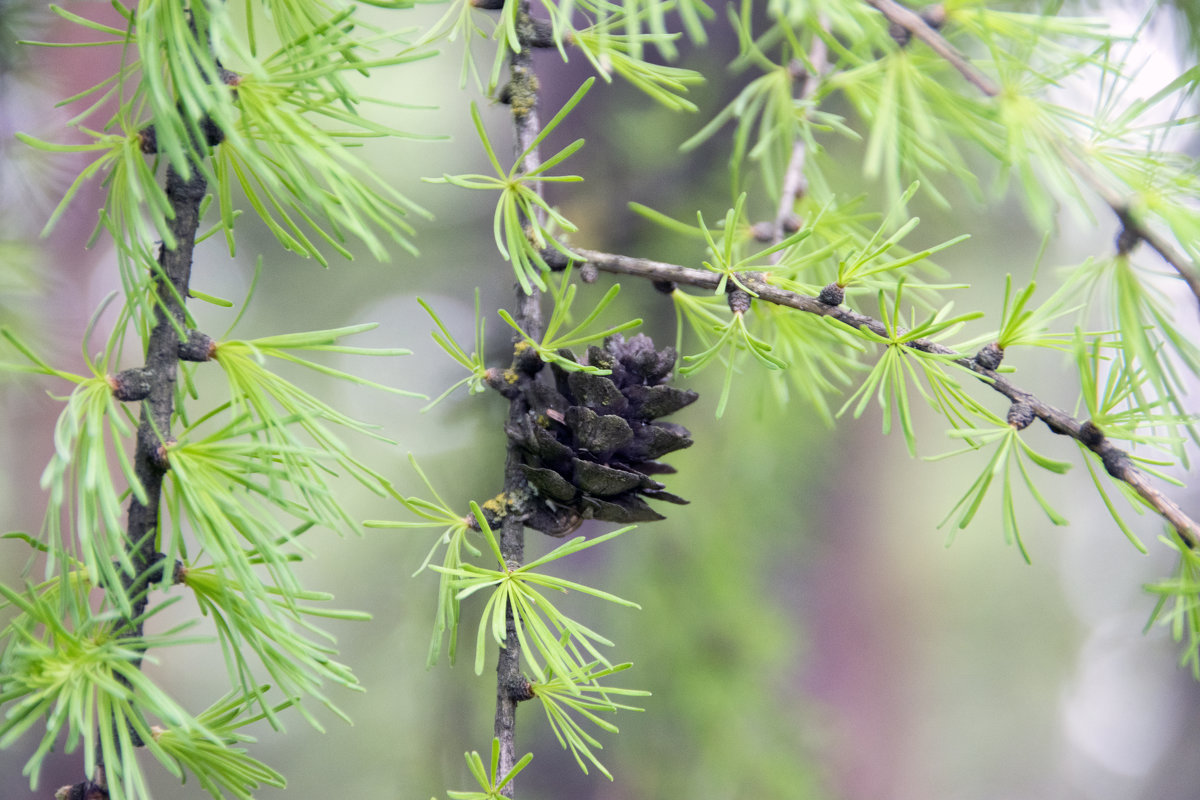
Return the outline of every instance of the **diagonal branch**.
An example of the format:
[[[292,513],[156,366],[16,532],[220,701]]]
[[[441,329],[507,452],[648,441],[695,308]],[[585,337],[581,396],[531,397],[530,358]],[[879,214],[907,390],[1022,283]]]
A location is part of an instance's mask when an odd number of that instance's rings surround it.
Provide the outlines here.
[[[963,355],[952,349],[931,340],[922,338],[906,342],[906,346],[928,353],[952,357],[954,363],[974,373],[986,384],[1016,404],[1024,405],[1053,432],[1074,439],[1097,455],[1110,475],[1128,485],[1157,513],[1170,524],[1189,547],[1200,545],[1200,525],[1186,514],[1179,505],[1153,486],[1148,475],[1137,467],[1129,453],[1116,445],[1089,421],[1077,419],[1070,414],[1041,400],[1033,393],[1013,384],[975,357]],[[586,260],[585,264],[598,270],[716,291],[723,276],[711,271],[574,247],[572,251]],[[757,273],[741,273],[738,281],[761,300],[805,312],[835,319],[853,328],[866,328],[883,338],[892,335],[882,321],[839,305],[831,305],[818,298],[773,286]],[[556,267],[555,254],[547,254],[548,263]]]
[[[968,81],[986,95],[994,97],[1001,93],[1001,87],[988,76],[972,64],[969,59],[955,48],[934,28],[930,25],[918,14],[903,6],[894,0],[864,0],[868,4],[875,8],[891,23],[899,26],[924,43],[938,55],[954,67]]]
[[[1108,205],[1122,225],[1122,251],[1126,252],[1138,241],[1144,241],[1162,257],[1183,279],[1195,297],[1200,301],[1200,272],[1192,262],[1171,243],[1169,239],[1131,217],[1127,200],[1104,182],[1094,169],[1078,156],[1073,141],[1055,142],[1055,150],[1072,171]],[[925,44],[954,68],[969,82],[990,98],[1001,94],[1002,88],[974,65],[919,15],[894,0],[863,0],[869,5],[875,8],[892,24],[900,27]]]

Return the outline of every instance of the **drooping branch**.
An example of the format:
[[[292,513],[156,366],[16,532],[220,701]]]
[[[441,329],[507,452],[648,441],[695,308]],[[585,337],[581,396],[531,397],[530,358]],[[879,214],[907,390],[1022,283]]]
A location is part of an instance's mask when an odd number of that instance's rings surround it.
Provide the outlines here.
[[[1183,511],[1180,506],[1154,487],[1148,475],[1137,467],[1129,453],[1116,445],[1097,427],[1039,399],[1035,394],[1010,382],[975,356],[968,356],[928,339],[920,338],[905,342],[905,346],[927,353],[952,357],[953,363],[970,371],[1012,403],[1025,406],[1034,417],[1043,421],[1052,432],[1075,439],[1097,455],[1110,475],[1130,486],[1144,501],[1172,526],[1189,547],[1195,547],[1200,541],[1200,525]],[[655,261],[573,247],[573,252],[585,259],[585,264],[601,271],[644,278],[656,283],[667,282],[715,291],[720,284],[722,276],[715,272]],[[837,320],[852,328],[866,328],[881,337],[890,338],[893,334],[882,321],[819,298],[773,286],[761,275],[742,272],[737,279],[760,300]],[[554,266],[566,266],[561,256],[547,253],[547,260]]]
[[[1113,212],[1121,223],[1123,236],[1129,244],[1121,248],[1126,252],[1138,241],[1144,241],[1162,257],[1182,278],[1194,296],[1200,301],[1200,273],[1195,265],[1164,236],[1131,216],[1128,200],[1101,179],[1100,175],[1079,156],[1074,141],[1053,142],[1055,152],[1078,178],[1090,187]],[[925,44],[954,68],[969,82],[990,98],[1002,94],[1002,88],[974,65],[946,40],[944,36],[923,17],[893,0],[863,0],[869,5],[877,9],[893,26],[897,26]]]

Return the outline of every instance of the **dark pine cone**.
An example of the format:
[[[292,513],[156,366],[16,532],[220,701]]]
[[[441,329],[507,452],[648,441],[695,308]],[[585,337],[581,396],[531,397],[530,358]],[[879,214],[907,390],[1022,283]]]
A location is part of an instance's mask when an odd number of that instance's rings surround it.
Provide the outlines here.
[[[528,400],[530,409],[515,430],[511,425],[506,433],[522,450],[524,475],[543,501],[527,525],[551,535],[561,536],[573,531],[584,518],[624,523],[664,519],[643,498],[682,504],[688,502],[664,490],[664,486],[649,476],[676,472],[673,468],[656,460],[663,455],[692,445],[689,430],[674,423],[654,421],[696,401],[697,393],[667,386],[677,357],[673,348],[656,351],[650,338],[640,334],[626,341],[620,334],[608,338],[603,347],[589,346],[585,364],[612,371],[608,376],[565,370],[554,363],[555,387],[542,383],[531,384]],[[559,354],[575,362],[574,354],[564,349]]]

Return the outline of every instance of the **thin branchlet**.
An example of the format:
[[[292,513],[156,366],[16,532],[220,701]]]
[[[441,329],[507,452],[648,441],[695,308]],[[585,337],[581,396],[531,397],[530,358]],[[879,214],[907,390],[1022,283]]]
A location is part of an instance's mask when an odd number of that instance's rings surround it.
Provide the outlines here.
[[[774,244],[782,241],[791,233],[799,230],[802,222],[795,212],[797,202],[802,199],[807,191],[805,168],[808,156],[808,146],[804,137],[795,137],[788,164],[785,170],[775,218],[769,229],[769,241]],[[803,108],[808,100],[812,98],[820,86],[822,76],[828,67],[828,48],[823,37],[814,37],[814,41],[808,56],[811,67],[806,67],[795,58],[789,65],[789,74],[792,76],[798,108]],[[777,263],[783,252],[772,254],[772,262]]]

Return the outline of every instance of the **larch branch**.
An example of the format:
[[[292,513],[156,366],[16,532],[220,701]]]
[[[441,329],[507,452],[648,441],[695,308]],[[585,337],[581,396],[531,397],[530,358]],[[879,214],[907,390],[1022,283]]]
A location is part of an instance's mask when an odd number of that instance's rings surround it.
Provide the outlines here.
[[[1167,237],[1131,217],[1127,199],[1101,179],[1094,169],[1078,156],[1072,142],[1058,142],[1055,148],[1057,153],[1074,173],[1098,195],[1120,220],[1123,232],[1132,236],[1134,242],[1141,240],[1157,252],[1182,278],[1194,296],[1200,301],[1200,275],[1195,264],[1176,248]],[[879,11],[891,24],[899,26],[921,41],[952,66],[969,82],[990,98],[1001,94],[1002,88],[973,64],[920,16],[894,0],[863,0]]]
[[[807,142],[798,136],[793,142],[791,155],[784,175],[775,219],[772,228],[772,242],[781,242],[789,233],[789,228],[795,221],[795,208],[797,200],[803,196],[807,189],[804,171],[808,153]],[[794,60],[789,69],[797,84],[797,104],[801,106],[814,95],[820,83],[822,74],[828,66],[828,46],[823,38],[816,36],[806,65]]]
[[[504,93],[511,107],[513,124],[515,157],[521,160],[518,171],[528,174],[541,164],[539,149],[532,146],[540,128],[538,109],[539,86],[531,55],[537,28],[529,15],[529,0],[520,0],[518,11],[518,36],[522,47],[511,54],[509,83]],[[507,775],[517,763],[515,742],[516,706],[529,697],[528,684],[521,672],[521,652],[516,630],[519,621],[510,605],[506,613],[505,644],[500,649],[497,665],[497,699],[493,733],[501,743],[498,776]],[[508,513],[501,522],[499,546],[508,569],[517,569],[523,562],[524,540],[524,517],[519,513]],[[540,337],[543,326],[539,291],[534,287],[528,295],[517,286],[513,318],[531,337]],[[512,440],[507,443],[505,474],[505,496],[512,501],[527,494],[527,483],[521,468],[521,452]],[[509,421],[517,427],[529,409],[521,393],[516,393],[510,400]],[[515,798],[515,781],[510,780],[501,791],[504,797]],[[522,373],[520,380],[535,380],[534,373]],[[539,182],[535,191],[543,191]]]
[[[1174,528],[1184,542],[1191,548],[1200,543],[1200,525],[1182,510],[1180,506],[1154,487],[1146,473],[1136,467],[1129,453],[1117,446],[1093,425],[1041,400],[1033,393],[1017,386],[977,360],[929,339],[920,338],[905,342],[905,346],[932,354],[951,357],[953,363],[974,373],[985,383],[1014,403],[1023,403],[1055,433],[1075,439],[1098,456],[1111,476],[1127,484],[1153,509]],[[679,265],[573,247],[571,251],[586,260],[586,264],[605,272],[635,276],[657,282],[665,281],[715,291],[722,280],[718,273]],[[882,321],[839,305],[830,305],[815,297],[774,286],[758,273],[741,273],[738,280],[760,300],[837,320],[852,328],[866,328],[881,337],[890,338],[894,335]]]

